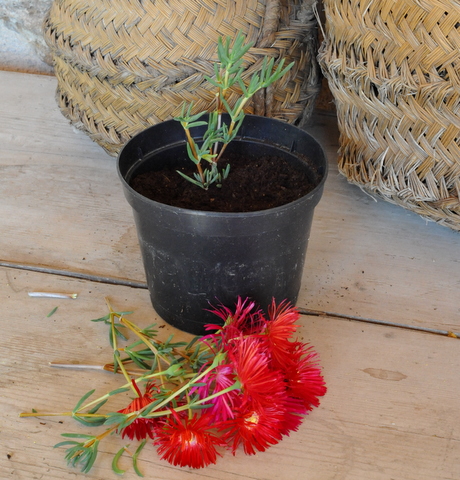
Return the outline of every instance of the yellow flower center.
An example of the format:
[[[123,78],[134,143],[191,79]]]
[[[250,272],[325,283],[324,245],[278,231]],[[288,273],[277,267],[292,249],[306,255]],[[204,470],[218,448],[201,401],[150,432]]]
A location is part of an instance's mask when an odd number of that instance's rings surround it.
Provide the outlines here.
[[[251,415],[252,416],[246,417],[244,421],[247,427],[250,428],[255,427],[259,422],[260,417],[259,416],[257,412],[253,411]]]
[[[185,444],[188,446],[194,446],[198,443],[197,440],[196,436],[193,433],[189,432],[188,433],[187,437],[185,440]]]

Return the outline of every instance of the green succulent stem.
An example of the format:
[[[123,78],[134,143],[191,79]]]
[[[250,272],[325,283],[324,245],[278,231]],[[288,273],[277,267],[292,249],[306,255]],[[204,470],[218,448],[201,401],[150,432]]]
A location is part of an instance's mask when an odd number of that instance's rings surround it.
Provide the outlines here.
[[[258,91],[271,85],[287,73],[293,67],[294,62],[285,67],[283,58],[275,68],[275,59],[264,58],[260,69],[254,73],[247,84],[243,81],[244,63],[244,57],[252,47],[252,43],[247,43],[244,35],[240,31],[232,43],[230,36],[224,40],[219,37],[217,50],[218,60],[214,65],[214,77],[205,76],[206,80],[216,88],[216,99],[214,111],[209,112],[208,121],[197,121],[205,112],[192,115],[193,104],[184,103],[181,116],[174,118],[180,122],[185,131],[188,156],[196,166],[198,172],[192,177],[178,171],[183,177],[192,183],[206,190],[213,184],[220,187],[229,174],[229,166],[224,170],[219,170],[218,164],[229,143],[236,137],[245,115],[244,110],[250,100]],[[197,145],[189,129],[197,125],[206,126],[202,145]],[[228,104],[227,97],[228,92],[235,84],[239,86],[242,94],[233,107]],[[222,120],[222,113],[228,113],[230,117],[230,122],[228,126]],[[206,161],[210,164],[203,169],[202,160]]]

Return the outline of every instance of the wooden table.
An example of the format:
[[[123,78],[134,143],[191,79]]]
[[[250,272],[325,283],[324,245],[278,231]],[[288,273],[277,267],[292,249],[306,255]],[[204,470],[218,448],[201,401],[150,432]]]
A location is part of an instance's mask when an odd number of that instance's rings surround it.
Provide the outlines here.
[[[152,447],[143,450],[139,464],[146,478],[159,479],[358,480],[458,480],[460,476],[460,340],[447,336],[447,332],[460,332],[460,235],[402,209],[371,197],[339,176],[336,165],[338,136],[335,117],[317,114],[310,130],[326,148],[331,167],[323,198],[316,210],[298,306],[313,314],[302,316],[301,337],[319,351],[329,391],[318,408],[311,413],[299,430],[266,452],[252,456],[225,454],[216,465],[198,471],[175,468],[158,458]],[[110,437],[102,444],[98,462],[88,476],[66,466],[62,449],[51,448],[62,439],[60,433],[89,431],[68,418],[18,418],[21,411],[59,411],[72,409],[81,395],[95,386],[102,393],[119,384],[111,373],[51,369],[49,361],[102,364],[111,360],[105,327],[89,320],[106,314],[105,297],[119,310],[135,310],[131,318],[140,324],[162,323],[150,306],[131,211],[122,194],[114,160],[82,133],[72,128],[57,108],[54,98],[55,78],[0,71],[0,194],[0,288],[3,311],[0,374],[0,477],[6,479],[107,479],[117,477],[111,471],[111,455],[123,445],[118,437]],[[37,291],[79,293],[76,300],[65,300],[28,297],[28,292]],[[124,479],[138,478],[128,464]],[[175,331],[166,325],[164,334]]]

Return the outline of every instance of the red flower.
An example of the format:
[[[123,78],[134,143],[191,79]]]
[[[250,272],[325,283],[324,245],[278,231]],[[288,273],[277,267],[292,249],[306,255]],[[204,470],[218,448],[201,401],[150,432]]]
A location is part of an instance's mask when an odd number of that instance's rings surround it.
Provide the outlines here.
[[[268,354],[261,341],[258,337],[246,337],[234,342],[228,352],[229,358],[234,365],[237,377],[242,386],[243,393],[252,399],[264,403],[285,394],[285,383],[281,372],[270,368]]]
[[[222,306],[210,311],[222,319],[225,325],[206,325],[206,330],[217,330],[217,332],[209,337],[220,338],[225,341],[228,341],[235,337],[243,335],[250,335],[256,333],[260,333],[264,323],[263,316],[259,310],[254,311],[255,303],[246,299],[243,301],[239,296],[233,313],[228,307]]]
[[[152,418],[137,418],[131,423],[120,431],[123,439],[126,435],[132,441],[135,437],[138,441],[144,439],[148,436],[153,439],[154,431],[154,427],[157,421]],[[133,384],[139,396],[132,401],[126,408],[118,411],[118,413],[129,414],[140,410],[152,402],[152,394],[153,384],[147,384],[145,394],[141,393],[136,383],[133,380]]]
[[[286,300],[277,306],[274,298],[268,312],[269,320],[265,324],[265,331],[262,337],[268,348],[272,357],[274,368],[281,368],[291,361],[292,336],[296,331],[298,327],[295,323],[299,318],[299,314],[295,307],[291,306]]]
[[[291,352],[293,361],[288,365],[285,371],[287,382],[287,389],[288,395],[302,400],[304,405],[307,410],[311,410],[313,406],[317,407],[320,403],[318,397],[323,396],[327,391],[318,363],[318,354],[309,347],[304,344],[296,342],[292,345]]]
[[[281,433],[288,436],[291,431],[297,431],[304,418],[308,411],[301,400],[296,398],[288,397],[286,400],[284,407],[285,408],[285,412],[281,428]]]
[[[156,429],[156,433],[157,437],[154,442],[158,448],[158,452],[161,458],[174,465],[178,465],[182,467],[186,466],[194,468],[201,468],[216,463],[218,453],[215,447],[225,445],[222,441],[210,431],[213,427],[210,423],[213,419],[203,411],[199,417],[196,413],[192,418],[183,418],[182,420],[176,412],[172,411],[172,413],[166,420],[162,421],[162,425]]]
[[[245,453],[249,455],[255,454],[258,451],[264,451],[271,446],[277,444],[282,438],[282,432],[284,428],[284,410],[275,404],[271,404],[262,405],[257,402],[247,401],[239,410],[235,418],[225,423],[223,427],[226,431],[224,435],[225,440],[231,445],[234,455],[239,445],[242,445]]]

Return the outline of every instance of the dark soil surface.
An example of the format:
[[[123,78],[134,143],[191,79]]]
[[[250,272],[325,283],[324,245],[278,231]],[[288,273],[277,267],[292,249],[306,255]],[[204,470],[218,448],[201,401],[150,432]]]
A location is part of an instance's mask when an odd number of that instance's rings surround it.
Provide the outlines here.
[[[212,185],[207,191],[187,181],[173,169],[146,172],[135,176],[131,182],[131,187],[146,197],[161,203],[183,208],[206,211],[225,212],[247,212],[263,210],[283,205],[293,201],[305,195],[315,187],[306,172],[282,158],[270,156],[263,156],[255,158],[242,158],[236,154],[222,161],[222,168],[228,161],[231,166],[229,176],[223,183],[221,188]],[[185,174],[193,176],[195,166],[190,162],[191,167],[182,169]]]

